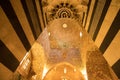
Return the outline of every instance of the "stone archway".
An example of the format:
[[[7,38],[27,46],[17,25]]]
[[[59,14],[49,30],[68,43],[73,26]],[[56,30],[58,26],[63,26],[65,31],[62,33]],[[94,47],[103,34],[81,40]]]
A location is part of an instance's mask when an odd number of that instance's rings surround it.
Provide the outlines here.
[[[78,70],[72,65],[66,62],[61,62],[63,63],[60,63],[56,65],[48,71],[43,80],[85,80],[84,77],[80,71]]]

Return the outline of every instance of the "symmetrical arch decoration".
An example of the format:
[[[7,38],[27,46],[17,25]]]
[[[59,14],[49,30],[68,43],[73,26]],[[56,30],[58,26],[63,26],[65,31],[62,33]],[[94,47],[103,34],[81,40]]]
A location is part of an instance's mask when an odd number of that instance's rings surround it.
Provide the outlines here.
[[[54,7],[52,8],[48,11],[46,12],[47,14],[48,22],[54,20],[54,19],[63,18],[71,18],[75,19],[79,21],[81,21],[81,17],[79,13],[79,10],[75,7],[77,7],[77,5],[75,6],[72,4],[66,2],[62,2],[58,4],[57,4],[51,7]]]
[[[70,18],[72,16],[72,12],[67,8],[61,8],[61,9],[57,11],[56,15],[60,18]]]

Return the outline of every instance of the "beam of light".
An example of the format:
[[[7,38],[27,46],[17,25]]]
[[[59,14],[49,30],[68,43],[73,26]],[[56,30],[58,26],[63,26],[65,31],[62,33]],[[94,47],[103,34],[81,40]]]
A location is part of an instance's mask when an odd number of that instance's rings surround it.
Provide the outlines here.
[[[74,67],[74,72],[76,72],[76,69]]]
[[[67,24],[64,23],[63,26],[63,28],[67,28]]]
[[[48,71],[48,69],[45,63],[42,75],[42,79],[44,79],[45,76]]]
[[[50,36],[51,33],[49,31],[48,35]]]
[[[88,80],[86,68],[82,68],[84,69],[80,70],[83,75],[85,79],[86,80]]]
[[[81,31],[80,33],[80,37],[84,36],[83,35]]]
[[[64,74],[66,74],[67,73],[67,69],[65,67],[64,69]]]
[[[23,62],[27,57],[30,53],[28,51],[20,63],[21,66]]]

